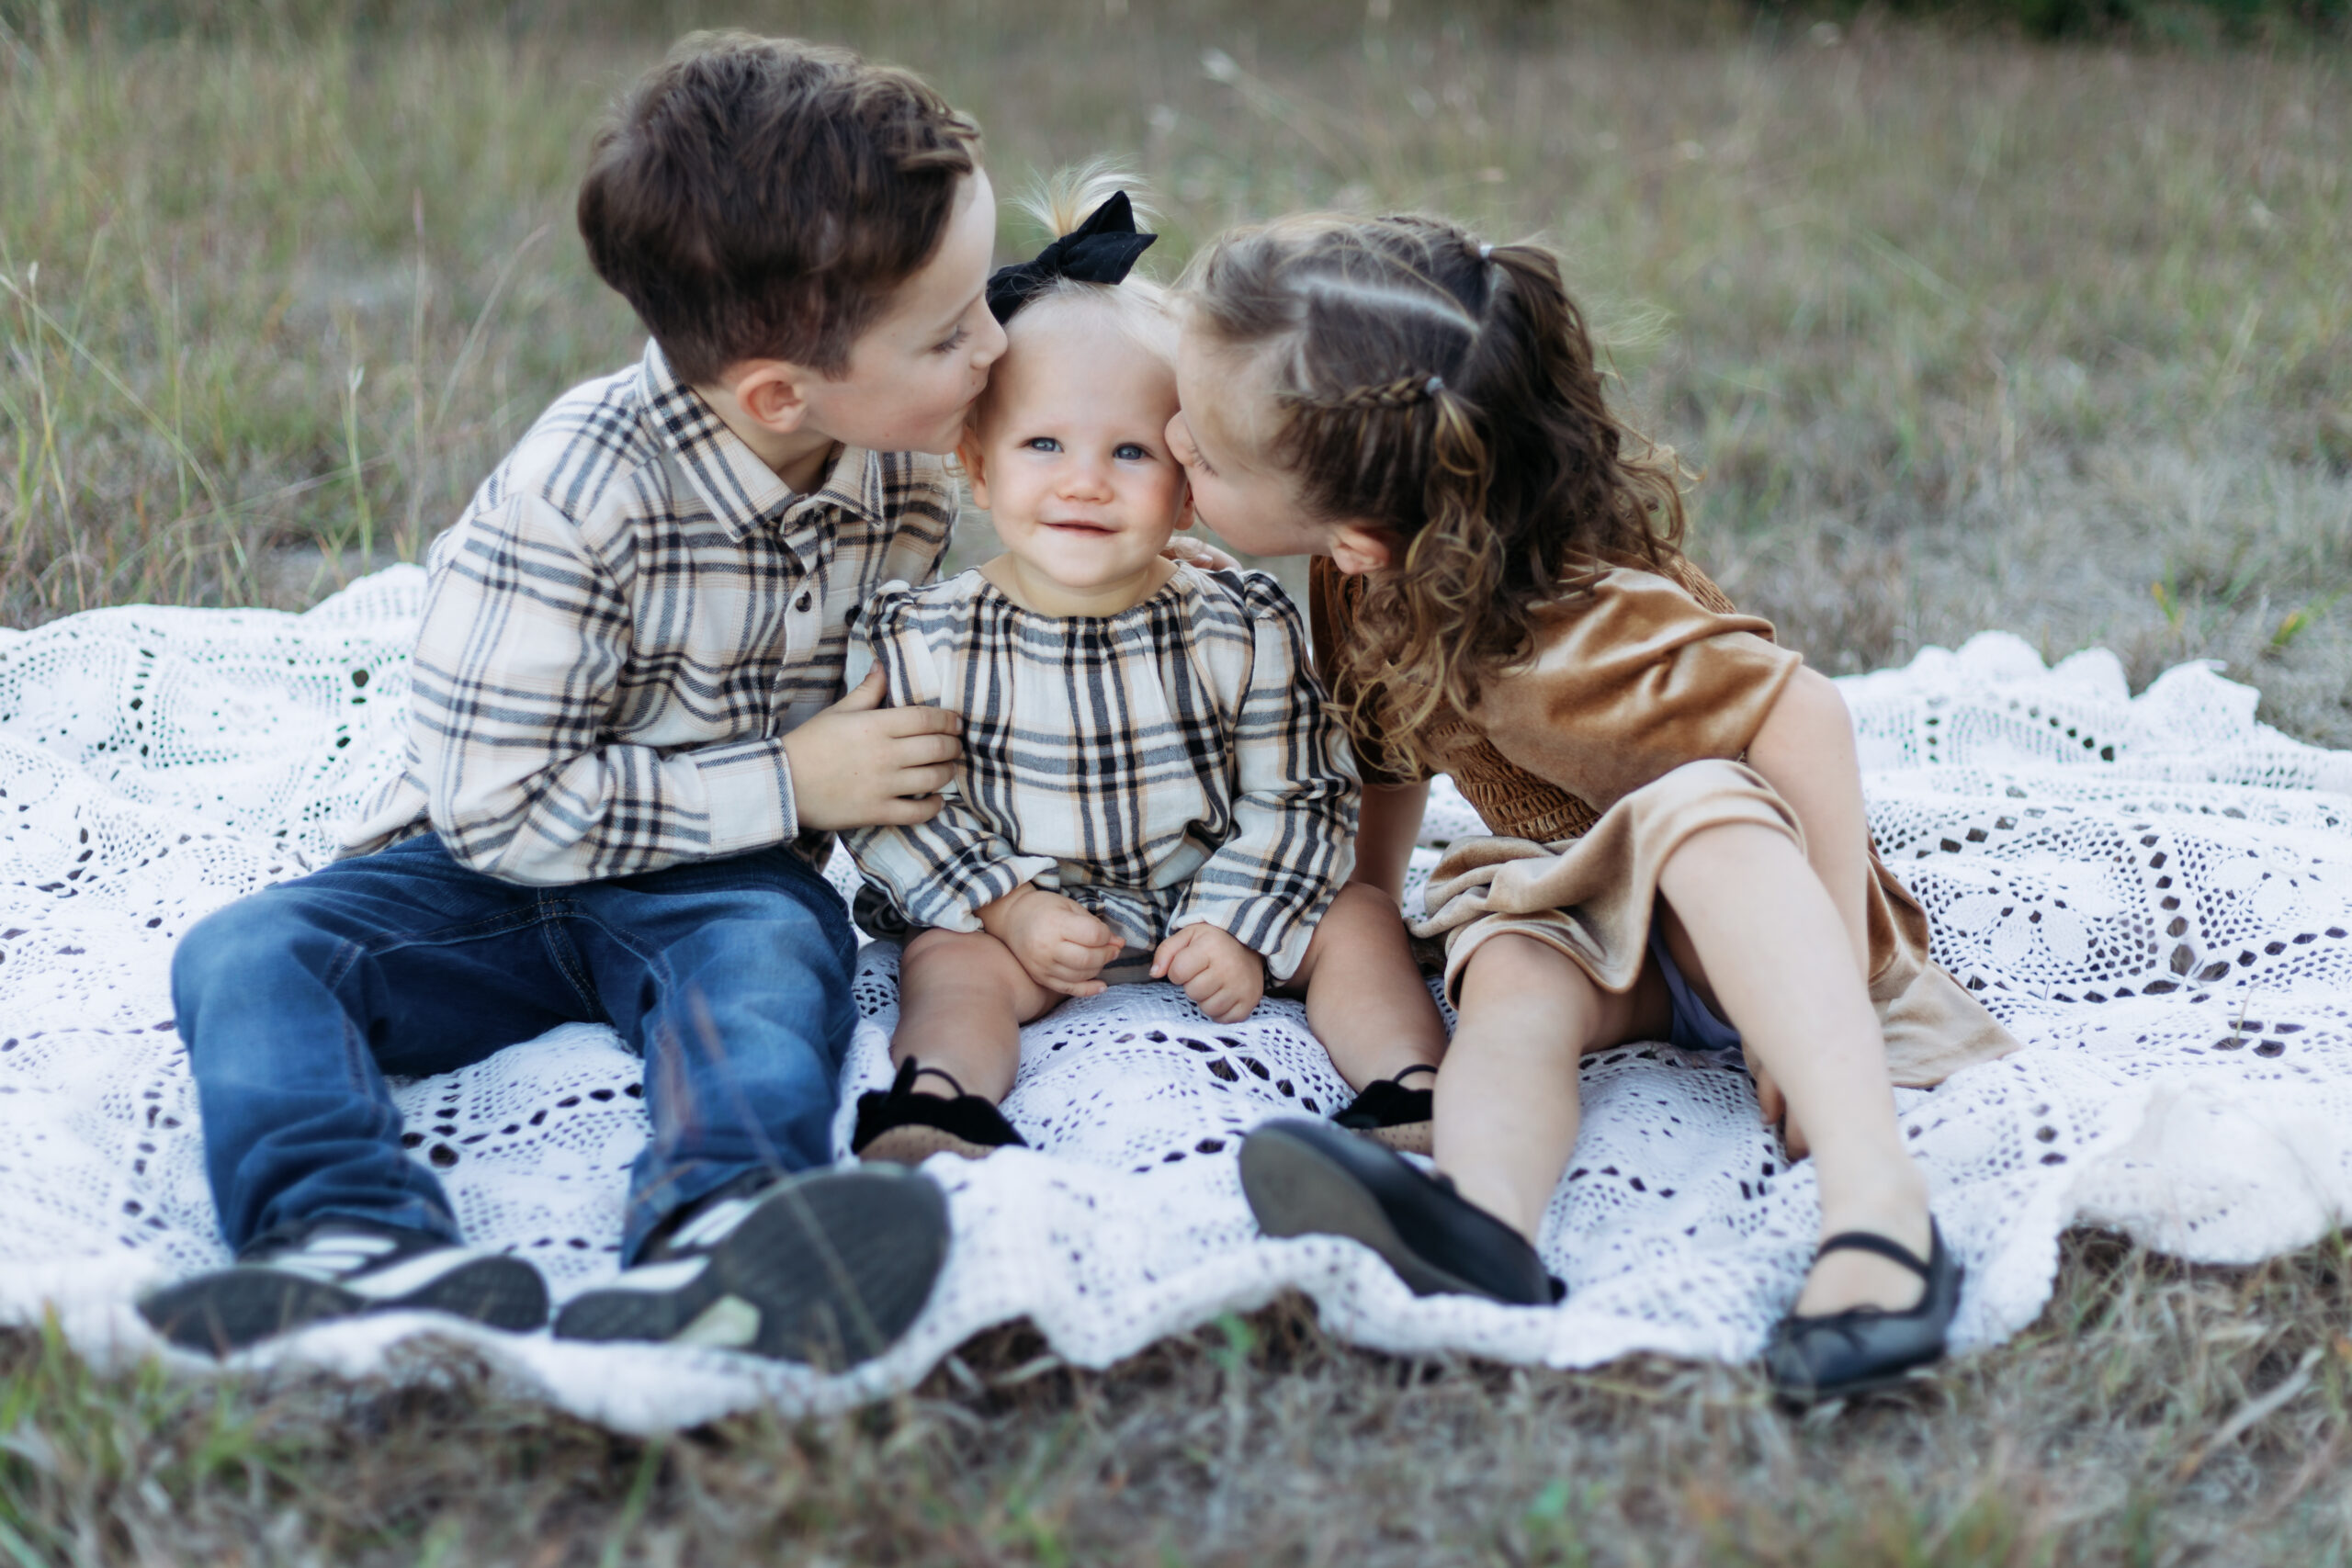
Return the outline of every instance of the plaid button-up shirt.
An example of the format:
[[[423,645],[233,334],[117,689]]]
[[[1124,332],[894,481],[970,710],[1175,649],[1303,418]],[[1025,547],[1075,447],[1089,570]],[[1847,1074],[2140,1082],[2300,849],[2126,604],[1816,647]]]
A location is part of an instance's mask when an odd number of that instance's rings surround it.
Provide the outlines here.
[[[918,826],[858,829],[846,836],[861,867],[912,924],[977,931],[976,909],[1030,880],[1076,900],[1140,949],[1193,922],[1213,922],[1263,956],[1277,979],[1295,972],[1328,902],[1351,871],[1358,789],[1350,753],[1309,669],[1300,613],[1271,576],[1179,570],[1157,593],[1117,615],[1060,619],[1022,610],[976,571],[919,592],[887,587],[863,617],[894,705],[942,705],[963,718],[963,760],[937,816]]]
[[[844,448],[815,492],[796,494],[673,373],[656,344],[636,367],[573,389],[544,413],[429,552],[430,586],[415,653],[405,770],[344,833],[344,853],[365,853],[429,824],[461,863],[508,880],[546,886],[615,877],[788,841],[821,867],[831,838],[800,831],[782,737],[842,694],[850,615],[883,581],[928,580],[948,543],[957,502],[938,458]]]

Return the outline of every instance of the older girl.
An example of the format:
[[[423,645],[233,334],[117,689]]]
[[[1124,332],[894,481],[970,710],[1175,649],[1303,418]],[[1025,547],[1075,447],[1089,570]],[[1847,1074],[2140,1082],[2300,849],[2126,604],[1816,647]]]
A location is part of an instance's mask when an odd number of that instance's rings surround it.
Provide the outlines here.
[[[1607,409],[1589,339],[1551,254],[1532,246],[1487,246],[1450,224],[1417,219],[1298,219],[1226,236],[1189,274],[1170,446],[1188,469],[1199,519],[1244,551],[1313,555],[1317,657],[1366,771],[1355,879],[1396,894],[1432,773],[1450,772],[1499,837],[1456,845],[1431,881],[1425,934],[1443,934],[1459,1024],[1435,1084],[1434,1180],[1392,1155],[1314,1122],[1269,1123],[1244,1145],[1243,1184],[1266,1231],[1348,1235],[1376,1247],[1413,1287],[1537,1303],[1551,1293],[1532,1243],[1577,1138],[1577,1055],[1631,1039],[1745,1052],[1765,1109],[1815,1161],[1823,1238],[1805,1286],[1767,1358],[1780,1386],[1800,1398],[1853,1391],[1941,1355],[1960,1282],[1897,1127],[1889,1082],[1929,1083],[2014,1043],[1928,955],[1926,918],[1871,848],[1849,718],[1835,687],[1728,602],[1678,550],[1683,512],[1670,460],[1649,454]]]

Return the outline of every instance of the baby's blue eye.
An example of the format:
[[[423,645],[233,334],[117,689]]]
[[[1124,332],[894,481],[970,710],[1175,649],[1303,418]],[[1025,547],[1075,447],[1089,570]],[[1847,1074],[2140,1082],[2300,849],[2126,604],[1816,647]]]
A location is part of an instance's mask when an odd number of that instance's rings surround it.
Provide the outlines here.
[[[1136,443],[1123,443],[1114,449],[1114,457],[1123,460],[1144,460],[1148,458],[1151,455],[1146,447]]]
[[[1026,449],[1048,453],[1055,453],[1061,451],[1061,446],[1057,438],[1046,436],[1031,437],[1023,444]]]

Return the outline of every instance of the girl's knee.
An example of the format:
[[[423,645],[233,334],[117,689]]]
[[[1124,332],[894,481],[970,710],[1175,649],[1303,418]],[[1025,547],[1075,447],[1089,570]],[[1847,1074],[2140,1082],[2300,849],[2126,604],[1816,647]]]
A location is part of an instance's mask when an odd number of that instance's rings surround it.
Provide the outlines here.
[[[1581,966],[1553,944],[1530,936],[1506,931],[1485,940],[1474,950],[1463,971],[1457,987],[1466,1006],[1481,997],[1514,998],[1532,1002],[1598,1002],[1600,989]]]
[[[1745,886],[1758,878],[1770,879],[1811,872],[1802,842],[1787,828],[1753,819],[1724,821],[1696,830],[1676,846],[1662,863],[1658,878],[1659,889],[1671,900],[1679,892],[1684,897],[1720,896],[1724,887]]]

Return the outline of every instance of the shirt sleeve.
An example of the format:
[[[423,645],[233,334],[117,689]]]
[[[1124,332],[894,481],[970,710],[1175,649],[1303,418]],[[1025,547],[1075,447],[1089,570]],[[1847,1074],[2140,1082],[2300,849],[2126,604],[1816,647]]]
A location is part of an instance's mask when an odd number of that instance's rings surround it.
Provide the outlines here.
[[[1534,659],[1487,679],[1474,718],[1503,757],[1603,810],[1629,793],[1691,761],[1743,756],[1802,658],[1771,642],[1772,627],[1760,618],[1706,608],[1679,584],[1654,572],[1619,569],[1604,572],[1590,590],[1538,621]]]
[[[644,873],[688,860],[739,852],[791,840],[798,824],[782,740],[762,737],[674,751],[604,740],[631,640],[631,615],[625,589],[559,509],[535,495],[514,494],[468,519],[437,547],[413,664],[410,731],[430,823],[459,862],[514,883],[559,885]]]
[[[1254,573],[1245,580],[1243,608],[1251,624],[1251,658],[1240,694],[1233,740],[1234,832],[1199,868],[1168,924],[1170,931],[1202,920],[1214,923],[1264,957],[1273,976],[1284,980],[1298,968],[1324,908],[1352,870],[1359,790],[1354,767],[1308,664],[1307,633],[1295,606],[1271,578]]]
[[[957,777],[944,789],[941,808],[931,819],[919,824],[869,826],[846,832],[843,839],[866,878],[879,887],[911,924],[967,931],[981,930],[977,910],[1031,880],[1053,881],[1057,864],[1050,857],[1023,855],[965,798],[961,766]],[[921,604],[903,582],[887,585],[869,600],[861,619],[876,666],[885,673],[885,705],[942,705],[944,689]]]

